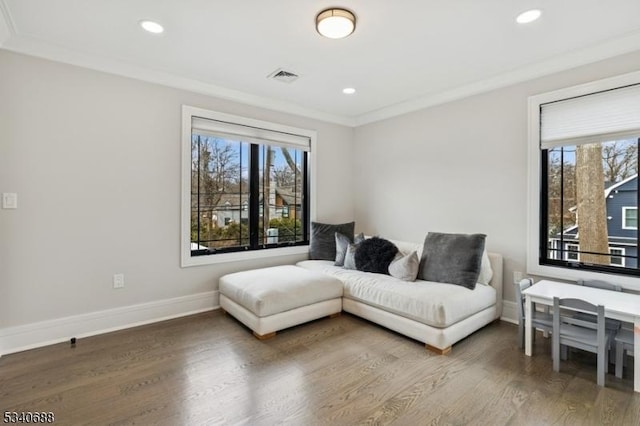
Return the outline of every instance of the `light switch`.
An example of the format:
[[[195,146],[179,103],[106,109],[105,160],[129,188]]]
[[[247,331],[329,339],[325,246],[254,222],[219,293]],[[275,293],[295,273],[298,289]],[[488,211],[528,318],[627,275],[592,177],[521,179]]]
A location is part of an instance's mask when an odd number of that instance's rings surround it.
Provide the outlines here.
[[[2,208],[5,209],[17,209],[17,193],[3,193],[2,196]]]

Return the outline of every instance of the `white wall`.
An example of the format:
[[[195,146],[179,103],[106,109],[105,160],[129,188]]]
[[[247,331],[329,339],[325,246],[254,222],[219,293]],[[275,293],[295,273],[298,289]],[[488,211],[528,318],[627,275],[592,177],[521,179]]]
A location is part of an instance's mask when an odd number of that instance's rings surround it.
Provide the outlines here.
[[[488,250],[501,253],[505,258],[505,299],[515,301],[512,283],[513,271],[524,271],[526,262],[527,148],[527,96],[638,70],[640,59],[638,52],[442,105],[360,127],[355,132],[355,174],[356,224],[359,231],[403,240],[422,241],[428,231],[475,233],[486,233]]]
[[[330,222],[352,220],[354,215],[351,166],[353,129],[253,107],[0,50],[0,192],[17,192],[19,209],[0,211],[0,334],[9,327],[217,290],[217,279],[223,274],[244,269],[294,262],[301,256],[297,256],[180,269],[180,147],[181,105],[185,104],[317,131],[317,219]],[[111,280],[114,273],[125,273],[126,288],[114,291]]]

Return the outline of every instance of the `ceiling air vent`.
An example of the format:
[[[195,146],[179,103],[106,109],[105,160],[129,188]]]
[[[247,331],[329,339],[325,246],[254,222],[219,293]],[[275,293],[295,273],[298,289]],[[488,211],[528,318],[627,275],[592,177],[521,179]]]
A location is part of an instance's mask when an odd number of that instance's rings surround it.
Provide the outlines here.
[[[285,70],[281,68],[269,74],[267,78],[276,80],[285,83],[291,83],[300,77],[293,72]]]

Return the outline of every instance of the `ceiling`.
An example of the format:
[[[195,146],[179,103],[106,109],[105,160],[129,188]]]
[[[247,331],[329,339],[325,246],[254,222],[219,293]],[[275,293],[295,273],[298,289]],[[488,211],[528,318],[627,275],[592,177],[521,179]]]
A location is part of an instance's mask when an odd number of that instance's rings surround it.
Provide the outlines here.
[[[640,49],[640,0],[403,0],[343,0],[339,1],[261,0],[0,0],[0,47],[11,50],[287,112],[352,126],[359,125]],[[323,39],[314,29],[316,13],[329,6],[347,7],[358,16],[354,34],[342,40]],[[544,11],[540,20],[521,26],[514,21],[518,14],[534,7]],[[279,67],[301,75],[294,83],[284,83],[266,78]],[[137,23],[143,19],[156,20],[166,28],[159,36],[144,32]],[[344,87],[356,87],[354,96],[341,93]]]

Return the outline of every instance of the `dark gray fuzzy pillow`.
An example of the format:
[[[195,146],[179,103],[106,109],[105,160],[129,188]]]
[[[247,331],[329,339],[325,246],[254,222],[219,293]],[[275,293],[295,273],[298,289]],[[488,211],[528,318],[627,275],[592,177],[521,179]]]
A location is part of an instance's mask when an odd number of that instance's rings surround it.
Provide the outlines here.
[[[358,245],[355,255],[355,264],[357,269],[361,271],[378,273],[383,274],[389,274],[388,269],[390,264],[394,259],[398,252],[398,248],[394,244],[387,240],[373,236],[372,238],[365,240]]]
[[[424,247],[419,269],[418,278],[423,280],[460,285],[474,290],[480,272],[486,236],[482,234],[450,234],[429,232],[425,238]]]
[[[346,236],[352,241],[354,237],[355,222],[340,224],[326,224],[315,222],[311,223],[310,258],[312,260],[328,260],[335,261],[336,257],[336,248],[335,233],[337,232]]]

